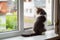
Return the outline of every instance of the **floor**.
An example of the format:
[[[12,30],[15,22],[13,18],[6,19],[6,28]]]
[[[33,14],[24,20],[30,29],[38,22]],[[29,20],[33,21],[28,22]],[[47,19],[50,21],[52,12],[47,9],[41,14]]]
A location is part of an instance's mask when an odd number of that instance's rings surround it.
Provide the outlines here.
[[[21,37],[21,36],[10,38],[4,39],[0,39],[1,40],[45,40],[49,38],[52,38],[58,36],[58,35],[54,33],[54,30],[50,30],[52,31],[48,31],[44,34],[46,35],[42,35],[30,37]]]

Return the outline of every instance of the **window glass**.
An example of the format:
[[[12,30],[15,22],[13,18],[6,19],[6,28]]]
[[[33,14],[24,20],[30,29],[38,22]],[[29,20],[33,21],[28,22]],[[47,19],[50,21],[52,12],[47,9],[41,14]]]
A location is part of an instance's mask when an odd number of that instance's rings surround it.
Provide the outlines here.
[[[17,0],[10,0],[6,1],[0,1],[0,32],[13,31],[17,30]]]
[[[32,9],[30,9],[30,13],[32,13]]]
[[[52,25],[52,0],[34,0],[34,2],[33,0],[31,4],[31,2],[26,3],[28,2],[24,3],[24,9],[30,9],[30,10],[30,12],[26,11],[29,13],[25,13],[25,10],[24,13],[24,28],[29,28],[34,27],[34,23],[36,20],[36,9],[34,8],[39,7],[40,7],[44,9],[45,10],[47,14],[46,19],[47,17],[47,24],[48,26]],[[54,28],[52,27],[46,27],[49,28]],[[31,9],[29,8],[33,8]]]

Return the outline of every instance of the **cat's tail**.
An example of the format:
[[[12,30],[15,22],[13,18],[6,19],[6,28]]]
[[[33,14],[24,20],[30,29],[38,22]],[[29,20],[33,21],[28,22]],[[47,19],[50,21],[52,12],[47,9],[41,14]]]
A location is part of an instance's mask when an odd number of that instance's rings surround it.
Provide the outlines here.
[[[43,34],[32,33],[34,34],[24,35],[20,35],[24,37],[29,37],[34,36],[41,35]]]

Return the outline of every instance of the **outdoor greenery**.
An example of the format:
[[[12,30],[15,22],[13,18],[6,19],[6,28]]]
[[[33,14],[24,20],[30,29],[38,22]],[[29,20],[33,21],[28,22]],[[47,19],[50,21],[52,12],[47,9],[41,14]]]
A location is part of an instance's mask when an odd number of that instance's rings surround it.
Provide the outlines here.
[[[16,12],[11,13],[14,15],[6,15],[6,24],[0,24],[0,26],[6,27],[6,31],[9,31],[16,30],[17,24],[17,16]],[[24,22],[28,23],[32,23],[36,20],[33,18],[32,18],[24,17]],[[49,21],[48,19],[48,25],[52,24],[51,23],[50,19]],[[0,17],[0,23],[2,21]],[[3,30],[2,29],[2,31],[3,31]]]
[[[1,17],[0,20],[0,32],[7,31],[9,31],[16,30],[17,24],[17,17],[16,8],[17,0],[13,0],[13,1],[14,5],[11,6],[16,6],[13,8],[11,8],[11,10],[14,9],[13,12],[10,13],[13,15],[5,15],[6,17],[6,23],[4,24],[5,23],[1,23],[2,21]],[[8,4],[10,5],[12,4]],[[9,2],[9,1],[8,0],[8,2]],[[9,13],[9,12],[8,11],[8,13]],[[4,20],[5,20],[5,19],[4,18]],[[12,0],[11,0],[11,1],[12,1]]]
[[[6,18],[6,26],[7,30],[15,30],[17,25],[17,15],[14,15],[17,13],[13,13],[13,15],[7,15]]]

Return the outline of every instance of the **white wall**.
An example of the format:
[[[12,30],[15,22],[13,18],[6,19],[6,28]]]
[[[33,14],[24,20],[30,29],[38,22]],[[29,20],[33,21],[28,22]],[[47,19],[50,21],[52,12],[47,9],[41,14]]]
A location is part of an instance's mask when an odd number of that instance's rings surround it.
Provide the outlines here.
[[[34,15],[34,3],[32,2],[24,2],[24,15],[26,16],[33,17]],[[29,9],[32,9],[32,13],[28,12],[31,10]],[[26,11],[27,10],[29,11]]]

